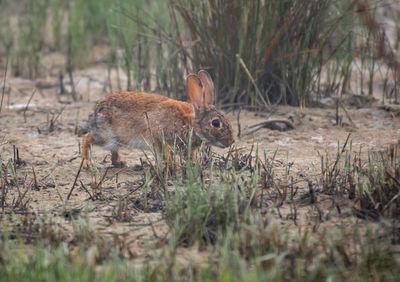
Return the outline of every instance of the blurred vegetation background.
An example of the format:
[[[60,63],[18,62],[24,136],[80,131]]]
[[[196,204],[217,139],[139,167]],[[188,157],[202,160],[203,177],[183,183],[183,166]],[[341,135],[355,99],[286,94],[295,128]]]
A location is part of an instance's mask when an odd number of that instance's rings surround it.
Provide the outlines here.
[[[382,76],[384,96],[397,102],[396,66],[391,66],[383,58],[387,53],[379,54],[379,47],[387,47],[387,37],[381,36],[383,29],[368,25],[368,19],[376,24],[375,15],[386,5],[386,12],[392,12],[386,1],[302,0],[203,0],[151,0],[22,0],[18,1],[0,0],[0,62],[3,67],[7,57],[12,75],[33,78],[49,75],[51,71],[42,58],[47,54],[57,52],[66,56],[60,70],[68,73],[95,63],[106,63],[109,72],[115,70],[127,76],[127,83],[117,85],[119,89],[156,91],[178,99],[185,99],[184,78],[188,73],[207,68],[215,80],[216,90],[216,102],[221,106],[234,106],[260,109],[272,103],[280,103],[299,106],[316,105],[321,98],[353,91],[357,94],[373,95],[376,74]],[[357,89],[351,89],[350,84],[354,70],[358,70]],[[97,47],[102,47],[101,60],[96,57]],[[397,32],[397,42],[400,35],[398,22],[394,21]],[[394,14],[386,17],[395,20]]]

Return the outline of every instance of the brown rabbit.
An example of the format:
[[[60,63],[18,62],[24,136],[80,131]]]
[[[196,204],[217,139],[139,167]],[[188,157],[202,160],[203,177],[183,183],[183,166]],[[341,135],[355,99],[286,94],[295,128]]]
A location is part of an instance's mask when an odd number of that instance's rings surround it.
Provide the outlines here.
[[[187,92],[190,103],[174,100],[164,96],[139,92],[121,92],[112,94],[99,101],[96,105],[93,114],[89,115],[88,126],[88,133],[84,136],[82,144],[82,156],[85,166],[89,165],[88,158],[88,152],[91,144],[99,145],[112,152],[112,165],[117,166],[125,166],[118,153],[118,149],[122,146],[141,148],[146,148],[154,141],[159,149],[162,143],[162,138],[167,144],[174,144],[174,142],[186,142],[192,129],[192,149],[194,153],[200,146],[202,141],[208,144],[223,148],[231,146],[234,141],[232,128],[228,120],[214,107],[213,102],[214,85],[210,76],[206,71],[202,70],[196,75],[191,73],[187,78]]]

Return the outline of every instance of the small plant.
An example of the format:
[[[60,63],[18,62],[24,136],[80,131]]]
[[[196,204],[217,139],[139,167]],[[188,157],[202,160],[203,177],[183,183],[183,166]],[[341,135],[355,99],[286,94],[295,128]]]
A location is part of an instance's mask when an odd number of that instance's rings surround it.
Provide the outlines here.
[[[167,195],[165,206],[164,215],[172,231],[175,244],[189,246],[197,243],[201,246],[215,244],[229,229],[238,230],[242,223],[249,221],[252,217],[253,210],[257,205],[257,197],[261,203],[264,199],[257,191],[261,166],[258,158],[251,160],[251,155],[240,155],[229,152],[227,157],[214,156],[210,165],[210,172],[205,172],[198,162],[188,162],[184,171],[184,178],[178,178],[176,182],[174,192]]]
[[[325,158],[321,155],[321,167],[322,177],[319,182],[322,184],[322,192],[327,194],[346,195],[347,193],[349,199],[355,201],[354,210],[357,215],[364,218],[368,218],[377,219],[381,216],[388,216],[392,218],[397,218],[400,214],[400,169],[399,144],[392,144],[385,150],[376,152],[372,151],[368,151],[368,158],[367,162],[362,160],[361,150],[358,152],[352,152],[352,143],[349,139],[349,134],[341,150],[338,142],[338,150],[335,160],[331,163],[327,154]],[[349,150],[346,149],[349,142]]]
[[[349,52],[346,46],[353,43],[353,38],[347,35],[353,30],[348,20],[353,3],[330,1],[293,1],[289,2],[275,1],[207,1],[200,3],[190,0],[170,0],[171,17],[177,21],[175,41],[171,44],[176,44],[182,51],[180,59],[183,65],[175,71],[181,75],[191,66],[209,68],[214,75],[219,90],[217,100],[223,103],[237,103],[252,106],[261,105],[267,108],[269,103],[284,103],[305,106],[315,99],[312,94],[319,95],[321,85],[327,81],[321,82],[322,69],[328,66],[338,58]],[[340,71],[346,67],[339,65],[339,77],[333,80],[325,88],[331,88],[349,73]],[[318,93],[312,93],[317,89]]]
[[[352,150],[352,141],[349,142],[350,134],[349,134],[346,139],[341,149],[339,141],[338,140],[337,147],[337,151],[336,156],[332,164],[327,153],[326,153],[325,157],[322,155],[320,155],[321,159],[321,174],[322,176],[320,182],[322,184],[322,188],[323,192],[330,194],[339,193],[345,192],[344,186],[346,185],[347,180],[346,176],[351,168],[352,170],[350,157]],[[345,174],[343,170],[342,165],[344,165],[347,172],[347,174]],[[349,151],[346,149],[349,143]]]
[[[400,152],[398,144],[391,144],[386,150],[378,152],[370,152],[369,154],[367,171],[356,174],[358,193],[356,200],[355,210],[357,215],[376,219],[380,216],[385,215],[394,218],[399,218],[400,214]]]

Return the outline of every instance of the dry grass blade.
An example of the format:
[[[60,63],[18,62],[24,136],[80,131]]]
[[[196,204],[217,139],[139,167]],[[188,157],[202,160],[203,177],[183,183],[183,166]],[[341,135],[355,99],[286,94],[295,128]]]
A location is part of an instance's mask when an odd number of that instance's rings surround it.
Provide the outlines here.
[[[254,87],[260,99],[263,103],[266,109],[270,111],[271,110],[270,106],[270,102],[268,98],[268,96],[266,96],[267,100],[266,102],[265,100],[255,81],[253,77],[249,71],[243,60],[239,55],[240,54],[236,54],[236,55],[239,59],[241,65],[245,71],[250,80]]]
[[[89,199],[92,200],[94,200],[93,196],[91,194],[87,189],[81,180],[80,181],[81,187],[83,188],[85,192],[89,195]]]
[[[355,128],[357,128],[356,124],[353,121],[350,115],[345,106],[341,101],[340,104],[341,107],[345,113],[347,117],[347,118],[352,126]]]
[[[400,198],[400,190],[399,193],[398,193],[391,199],[389,201],[382,209],[382,213],[384,213],[393,203],[399,196]]]
[[[347,137],[340,153],[338,153],[337,157],[331,171],[332,174],[334,172],[338,164],[340,159],[340,155],[344,153],[346,149],[351,133],[349,133]]]
[[[77,182],[79,176],[82,168],[83,167],[84,159],[82,158],[77,174],[76,174],[74,182],[67,196],[66,200],[67,202],[70,198]]]
[[[25,124],[26,122],[26,112],[28,109],[30,103],[33,97],[36,92],[37,89],[34,89],[27,103],[25,109],[24,107],[23,115]]]
[[[7,75],[8,65],[9,61],[9,57],[7,54],[6,60],[6,64],[4,78],[3,82],[2,93],[0,105],[0,114],[2,110],[3,103],[5,92],[6,81]]]
[[[240,114],[242,110],[242,107],[240,107],[238,112],[237,115],[237,125],[238,131],[237,129],[238,134],[237,132],[237,137],[240,138],[241,136],[241,127],[240,118]]]
[[[8,191],[6,188],[7,183],[5,178],[1,177],[0,180],[1,194],[1,202],[2,212],[4,212],[6,203],[6,198]]]
[[[96,190],[100,188],[105,179],[110,168],[111,167],[107,167],[100,180],[96,185],[94,188],[94,190]]]
[[[34,179],[33,178],[34,182],[34,186],[37,191],[39,189],[39,185],[38,184],[35,170],[33,166],[32,167],[32,171]]]

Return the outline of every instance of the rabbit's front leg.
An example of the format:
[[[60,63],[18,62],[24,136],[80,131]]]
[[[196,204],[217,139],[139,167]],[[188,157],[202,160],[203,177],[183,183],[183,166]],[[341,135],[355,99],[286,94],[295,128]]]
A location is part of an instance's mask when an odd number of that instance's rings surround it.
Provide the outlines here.
[[[114,150],[110,153],[112,153],[111,159],[112,163],[113,166],[117,167],[122,168],[127,166],[125,161],[122,160],[118,151],[119,150]]]

